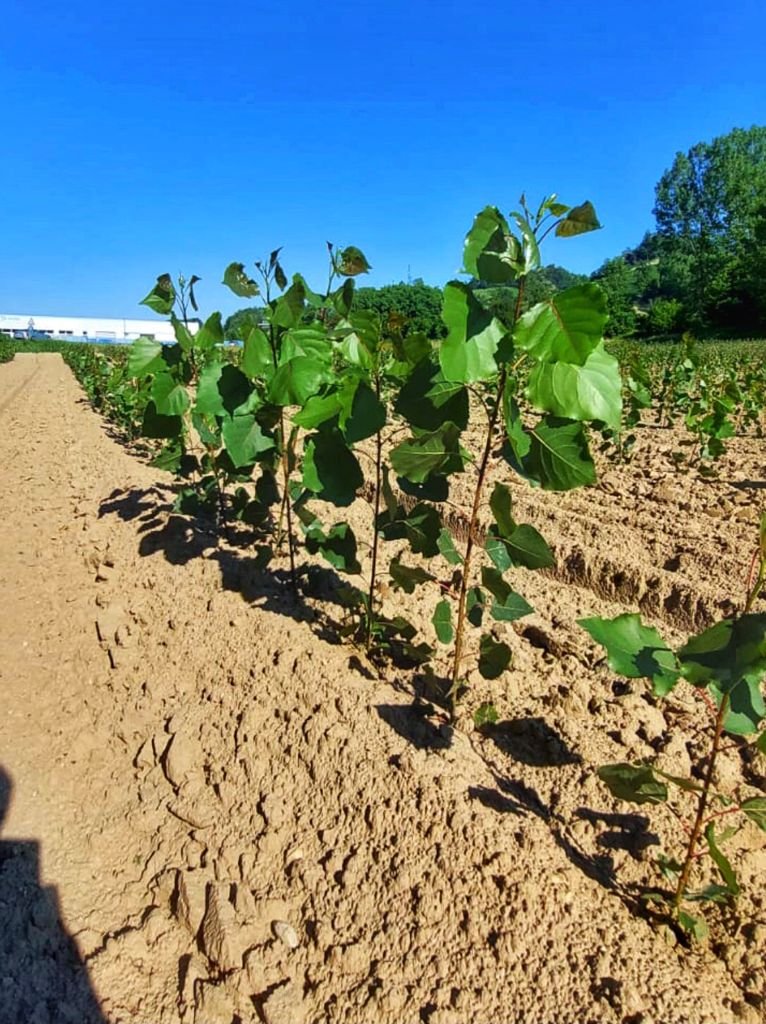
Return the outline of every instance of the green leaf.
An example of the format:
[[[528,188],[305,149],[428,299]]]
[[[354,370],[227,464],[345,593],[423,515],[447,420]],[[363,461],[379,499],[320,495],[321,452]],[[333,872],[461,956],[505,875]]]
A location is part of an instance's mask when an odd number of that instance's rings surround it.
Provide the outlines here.
[[[761,830],[766,831],[766,797],[754,797],[743,801],[740,807],[747,817],[757,825]]]
[[[341,414],[340,427],[343,434],[349,444],[354,444],[372,436],[382,429],[386,422],[386,411],[384,405],[369,386],[363,381],[358,384],[354,392],[349,414],[345,416]]]
[[[336,569],[349,574],[359,574],[362,570],[357,558],[357,543],[352,528],[346,523],[341,523],[333,526],[326,534],[322,531],[311,530],[306,537],[306,546],[308,551],[313,554],[318,553]]]
[[[303,407],[312,395],[316,394],[328,377],[328,371],[323,364],[312,358],[304,356],[296,356],[280,366],[270,382],[268,390],[269,400],[280,406],[298,405]]]
[[[260,294],[260,290],[257,282],[248,276],[242,263],[233,262],[225,270],[222,283],[232,290],[238,297],[253,297]]]
[[[515,398],[515,389],[516,385],[514,379],[509,375],[506,380],[503,395],[503,415],[506,432],[515,459],[519,461],[528,455],[531,447],[531,440],[523,425],[519,408]]]
[[[223,418],[222,433],[225,446],[233,463],[236,468],[250,465],[257,460],[258,456],[276,447],[273,440],[265,434],[253,414],[246,414]]]
[[[182,416],[176,415],[164,415],[159,413],[154,401],[149,401],[144,411],[142,426],[142,437],[158,439],[176,438],[181,436],[183,428]]]
[[[154,377],[151,388],[151,395],[157,410],[161,415],[168,416],[182,415],[190,406],[190,398],[187,389],[169,372],[157,372]]]
[[[184,456],[183,448],[179,440],[174,438],[168,444],[164,446],[161,452],[151,460],[150,465],[170,473],[178,473]]]
[[[500,482],[496,482],[490,500],[490,508],[493,514],[500,536],[509,537],[514,532],[516,525],[512,513],[512,496],[509,488]]]
[[[416,554],[421,554],[428,558],[433,557],[439,552],[438,542],[442,529],[442,522],[438,510],[433,506],[426,503],[418,503],[406,515],[403,521],[405,534],[409,542],[411,550]]]
[[[600,288],[595,283],[585,283],[560,292],[533,307],[519,319],[514,329],[514,343],[517,348],[544,362],[562,361],[574,364],[583,365],[602,340],[603,331],[607,318],[606,299]]]
[[[713,822],[709,822],[705,829],[704,834],[710,854],[719,871],[730,894],[735,897],[740,893],[740,888],[737,881],[735,873],[729,861],[717,845],[715,833],[715,827]]]
[[[173,327],[176,340],[184,353],[188,353],[194,348],[194,338],[186,324],[171,313],[170,319]]]
[[[728,619],[722,620],[691,639],[677,652],[683,677],[695,685],[704,685],[712,682],[723,693],[730,691],[744,678],[749,682],[759,683],[766,673],[766,613],[744,615],[736,620]]]
[[[638,804],[655,804],[665,802],[668,797],[667,785],[657,779],[651,765],[633,765],[626,763],[604,765],[598,769],[598,776],[607,786],[613,796],[617,799]]]
[[[480,654],[478,666],[480,674],[486,679],[494,679],[499,677],[510,665],[512,654],[511,648],[505,643],[496,641],[490,634],[483,634],[480,641]]]
[[[195,348],[200,351],[209,351],[216,347],[222,345],[224,341],[224,333],[220,313],[216,312],[209,316],[195,336],[194,341]]]
[[[682,930],[690,936],[695,941],[700,942],[705,940],[709,934],[709,930],[707,925],[703,918],[696,917],[683,910],[679,910],[677,917],[678,923]]]
[[[335,267],[338,273],[343,276],[356,276],[363,273],[367,273],[372,268],[361,250],[354,246],[347,246],[335,257]]]
[[[496,207],[488,206],[477,215],[465,239],[463,263],[465,273],[478,280],[491,284],[507,284],[518,276],[521,268],[519,264],[521,253],[518,241],[512,236],[507,221]]]
[[[440,553],[446,560],[449,564],[456,565],[463,563],[463,558],[455,546],[454,541],[447,528],[442,529],[437,540],[437,546]]]
[[[484,608],[486,603],[486,596],[480,587],[472,587],[467,591],[466,608],[467,617],[471,624],[478,628],[482,624]]]
[[[446,380],[438,364],[429,358],[418,363],[398,393],[393,410],[415,428],[430,431],[438,429],[447,422],[455,423],[461,430],[467,428],[469,417],[469,406],[468,391],[462,383]]]
[[[225,413],[222,396],[218,386],[224,366],[222,362],[214,360],[206,364],[200,373],[195,400],[195,412],[203,415],[220,416]]]
[[[539,362],[531,370],[526,393],[533,406],[539,410],[573,420],[602,422],[616,430],[620,428],[622,412],[622,384],[618,360],[606,351],[600,342],[582,365],[565,362]]]
[[[511,465],[523,476],[549,490],[567,490],[594,483],[596,478],[595,468],[588,449],[587,440],[582,425],[576,422],[545,416],[527,436],[530,444],[529,452],[521,461],[513,455],[509,458]]]
[[[312,434],[304,447],[303,478],[303,486],[317,495],[320,499],[328,501],[338,506],[346,506],[352,503],[364,481],[362,470],[352,451],[348,448],[340,434],[334,430]]]
[[[507,332],[504,326],[476,300],[471,289],[463,282],[450,282],[444,288],[442,317],[449,330],[447,338],[439,346],[439,359],[444,377],[449,381],[468,383],[492,379],[497,373],[495,354],[501,340]]]
[[[655,766],[652,770],[661,778],[672,783],[687,792],[694,793],[702,792],[703,786],[687,778],[674,775],[667,773]]]
[[[494,705],[490,702],[484,702],[474,711],[473,718],[475,727],[479,730],[487,726],[496,724],[499,718],[498,713]]]
[[[766,729],[760,735],[756,741],[755,746],[759,753],[766,755]]]
[[[757,673],[753,675],[747,674],[728,691],[728,708],[724,721],[724,730],[728,733],[738,735],[749,735],[757,732],[761,722],[766,716],[766,706],[760,684],[760,678]],[[719,707],[724,694],[714,683],[710,683],[707,687]]]
[[[397,474],[414,483],[424,482],[432,473],[444,474],[462,470],[462,458],[459,445],[459,430],[454,423],[446,423],[439,429],[413,437],[397,445],[390,453],[390,464]]]
[[[272,350],[267,336],[263,330],[254,326],[245,337],[241,365],[242,370],[251,380],[269,376],[274,369]]]
[[[139,303],[147,306],[160,315],[167,315],[171,313],[175,302],[176,294],[170,275],[166,273],[158,276],[155,285],[148,295]]]
[[[444,598],[437,605],[433,615],[432,620],[438,639],[443,644],[448,644],[452,642],[454,636],[454,632],[452,624],[452,611],[450,602]]]
[[[402,590],[408,594],[414,593],[415,588],[425,582],[433,581],[434,577],[425,570],[419,567],[409,567],[402,565],[398,558],[391,559],[389,567],[389,574],[393,582],[394,587]]]
[[[231,415],[245,411],[243,407],[248,403],[254,390],[252,384],[240,369],[230,364],[224,366],[217,384],[218,390],[221,396],[224,410]],[[248,408],[247,412],[254,412],[252,408]]]
[[[554,556],[547,543],[535,528],[527,524],[519,524],[506,539],[494,535],[494,527],[485,541],[485,549],[495,565],[502,572],[512,566],[520,566],[530,569],[551,568],[555,563]]]
[[[300,275],[293,275],[293,284],[273,304],[270,315],[273,324],[277,327],[290,328],[295,327],[299,324],[305,308],[306,287]]]
[[[161,358],[163,347],[161,343],[145,337],[140,337],[130,347],[126,372],[128,378],[142,378],[163,368],[165,364]]]
[[[511,622],[530,614],[534,610],[522,596],[515,592],[511,588],[502,577],[501,573],[496,569],[484,566],[482,570],[482,583],[490,592],[495,599],[489,612],[495,620]]]
[[[672,689],[680,676],[675,655],[655,629],[643,625],[640,615],[636,613],[625,613],[610,620],[599,617],[580,619],[577,624],[585,629],[594,640],[606,649],[608,664],[612,670],[628,678],[648,678],[653,681],[655,693],[659,696],[664,696]]]
[[[595,230],[600,229],[601,225],[597,218],[595,209],[590,201],[586,201],[585,203],[570,209],[568,213],[556,226],[555,235],[559,237],[570,237]]]

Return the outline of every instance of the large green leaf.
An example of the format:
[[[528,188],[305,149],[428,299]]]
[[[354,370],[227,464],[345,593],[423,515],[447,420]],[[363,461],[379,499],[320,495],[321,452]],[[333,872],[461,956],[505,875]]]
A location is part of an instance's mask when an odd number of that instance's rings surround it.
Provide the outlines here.
[[[329,374],[325,365],[310,357],[304,356],[296,356],[280,366],[270,382],[268,390],[269,400],[280,406],[296,405],[304,406],[310,397],[318,392],[321,386],[328,378]]]
[[[275,447],[273,439],[266,435],[253,414],[246,414],[223,418],[222,433],[226,450],[236,468],[252,465],[262,453],[269,451]]]
[[[492,379],[497,373],[496,353],[499,343],[506,333],[505,327],[476,300],[471,289],[465,283],[452,281],[446,285],[444,291],[442,317],[448,328],[448,336],[439,347],[439,360],[445,378],[449,381],[468,383]]]
[[[494,679],[499,677],[510,665],[512,654],[511,648],[505,643],[496,641],[490,634],[484,634],[480,640],[480,654],[478,666],[480,674],[486,679]]]
[[[164,415],[158,412],[155,402],[149,401],[144,411],[142,426],[142,435],[147,438],[160,439],[176,438],[181,436],[183,429],[183,421],[180,415]]]
[[[413,437],[397,445],[390,453],[390,463],[396,473],[414,483],[424,482],[432,473],[445,474],[462,470],[462,460],[459,443],[459,431],[456,425],[448,422],[436,430]]]
[[[223,398],[218,386],[224,367],[222,362],[214,360],[205,365],[200,373],[195,400],[195,411],[203,415],[220,416],[224,414]]]
[[[723,694],[729,691],[745,677],[752,682],[760,682],[766,674],[766,613],[744,615],[737,619],[724,619],[690,639],[677,653],[684,678],[696,685],[714,684]]]
[[[302,278],[298,275],[294,275],[292,284],[273,304],[270,315],[272,322],[276,327],[291,328],[299,324],[305,308],[306,289]]]
[[[323,500],[328,501],[338,506],[346,506],[352,503],[358,490],[364,482],[363,474],[357,459],[336,430],[327,430],[312,434],[305,446],[303,468],[303,486]]]
[[[355,246],[348,246],[334,256],[334,262],[337,273],[344,276],[355,276],[370,271],[371,267],[361,250]]]
[[[484,566],[482,570],[482,583],[495,599],[490,609],[490,613],[495,620],[512,622],[533,612],[532,606],[520,595],[512,590],[497,569]]]
[[[250,379],[269,378],[274,368],[272,351],[268,338],[263,330],[254,326],[245,337],[241,365],[242,370]]]
[[[598,771],[598,776],[607,786],[615,798],[637,804],[655,804],[665,802],[669,796],[666,784],[656,777],[651,765],[632,765],[627,762],[602,766]]]
[[[583,421],[601,421],[615,430],[620,428],[622,409],[622,384],[618,360],[606,351],[600,342],[582,365],[566,362],[539,362],[531,370],[526,394],[535,408],[564,418]]]
[[[170,319],[173,327],[176,340],[184,353],[188,353],[194,348],[194,338],[186,323],[179,320],[176,316],[171,313]]]
[[[147,306],[160,315],[169,315],[174,307],[176,295],[172,280],[169,274],[166,273],[158,276],[154,287],[140,303]]]
[[[644,626],[638,613],[625,613],[611,620],[599,617],[580,619],[577,624],[585,629],[595,641],[605,648],[610,668],[621,675],[630,678],[650,678],[653,683],[655,692],[662,697],[671,690],[679,678],[679,670],[675,655],[654,628]]]
[[[293,416],[293,422],[304,429],[312,430],[338,417],[344,407],[344,399],[341,389],[333,387],[329,392],[319,395],[312,395],[301,410]]]
[[[485,549],[496,567],[502,572],[513,566],[522,566],[529,569],[551,568],[555,563],[553,554],[546,541],[536,529],[528,524],[519,524],[508,537],[501,537],[492,527],[485,543]]]
[[[446,422],[455,423],[461,430],[467,427],[469,416],[469,404],[467,388],[461,383],[446,380],[438,364],[430,358],[419,362],[401,388],[395,400],[394,411],[405,419],[411,426],[424,430],[436,430]]]
[[[224,334],[220,312],[214,312],[207,319],[194,337],[194,346],[200,351],[209,351],[218,346],[222,345],[224,341]]]
[[[595,209],[589,200],[582,204],[570,209],[566,215],[556,226],[555,234],[559,237],[570,237],[595,230],[600,229],[601,225],[597,217]]]
[[[257,296],[260,292],[257,282],[248,276],[242,263],[232,262],[225,270],[222,283],[232,290],[237,296],[245,298]]]
[[[223,368],[217,386],[221,396],[224,410],[230,415],[241,412],[253,393],[253,385],[239,368],[227,363]],[[254,412],[253,408],[248,408],[247,412]]]
[[[131,345],[129,353],[126,373],[129,378],[141,378],[162,369],[165,365],[161,358],[163,347],[161,343],[145,337],[140,337]]]
[[[544,362],[562,361],[579,365],[583,365],[602,339],[603,331],[607,319],[606,300],[600,288],[592,283],[586,283],[562,291],[536,305],[519,319],[514,329],[514,341],[517,348]]]
[[[318,553],[335,568],[349,574],[357,574],[362,571],[357,556],[357,544],[353,529],[346,523],[335,524],[326,534],[323,530],[315,528],[310,530],[306,537],[306,546],[308,551],[313,554]]]
[[[159,413],[165,416],[172,416],[181,415],[190,407],[190,396],[185,386],[172,373],[164,371],[155,374],[151,388],[151,396]]]
[[[738,735],[749,735],[757,732],[761,722],[766,716],[766,706],[760,683],[760,677],[757,673],[750,675],[746,674],[728,690],[728,707],[724,721],[724,728],[726,732]],[[723,697],[723,692],[713,683],[709,683],[708,689],[719,706]]]
[[[519,243],[511,234],[507,221],[497,208],[488,206],[476,216],[465,240],[463,263],[465,272],[478,280],[491,284],[506,284],[515,279],[520,271],[521,252]]]
[[[587,439],[581,424],[573,421],[546,416],[526,435],[529,441],[529,453],[520,460],[515,455],[509,459],[513,467],[528,479],[549,490],[567,490],[594,483],[596,478],[595,468],[588,449]]]
[[[352,445],[371,436],[384,427],[386,420],[386,411],[383,404],[368,384],[362,381],[355,387],[349,413],[341,416],[340,423],[341,430],[347,442]]]

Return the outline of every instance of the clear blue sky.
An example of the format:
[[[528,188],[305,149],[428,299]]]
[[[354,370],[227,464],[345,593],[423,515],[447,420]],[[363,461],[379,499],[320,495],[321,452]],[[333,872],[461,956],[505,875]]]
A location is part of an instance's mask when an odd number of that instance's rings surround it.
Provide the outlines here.
[[[251,262],[281,244],[288,274],[300,269],[317,288],[325,282],[325,240],[361,246],[375,269],[363,283],[382,284],[417,276],[442,285],[460,266],[463,237],[475,212],[489,202],[509,211],[523,188],[532,199],[556,190],[563,202],[594,201],[605,229],[593,235],[548,245],[543,258],[585,273],[637,241],[652,226],[653,186],[676,152],[730,130],[766,121],[766,69],[762,0],[562,2],[379,2],[205,3],[12,2],[4,10],[0,47],[2,239],[0,261],[0,312],[144,316],[137,303],[161,271],[199,273],[202,309],[229,312],[243,304],[219,284],[228,261]]]

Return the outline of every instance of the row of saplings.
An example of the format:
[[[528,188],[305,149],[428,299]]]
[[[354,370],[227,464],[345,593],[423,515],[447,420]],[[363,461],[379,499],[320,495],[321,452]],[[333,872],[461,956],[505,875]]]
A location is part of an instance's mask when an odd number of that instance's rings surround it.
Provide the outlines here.
[[[298,536],[309,553],[322,555],[338,572],[362,581],[358,546],[367,547],[369,568],[361,583],[342,587],[337,595],[347,606],[347,634],[376,656],[393,651],[425,665],[434,657],[432,644],[417,642],[417,629],[402,616],[381,615],[378,584],[386,576],[391,586],[411,594],[418,587],[437,586],[434,635],[448,653],[451,671],[441,682],[448,711],[465,691],[468,665],[478,659],[478,670],[486,679],[498,678],[510,666],[511,651],[493,623],[513,622],[533,611],[506,576],[515,568],[542,569],[554,563],[546,540],[531,526],[515,520],[510,488],[497,482],[489,495],[490,524],[480,522],[488,479],[499,459],[533,485],[558,491],[594,483],[587,426],[619,431],[623,391],[618,363],[603,347],[606,301],[594,283],[572,287],[522,313],[526,275],[540,265],[540,243],[552,232],[569,238],[600,227],[590,202],[571,208],[548,196],[534,211],[525,200],[506,218],[493,206],[476,217],[465,241],[464,273],[487,283],[518,289],[514,317],[502,323],[477,301],[469,284],[455,279],[444,287],[443,316],[449,333],[436,345],[394,316],[383,324],[376,313],[353,310],[354,278],[370,268],[358,248],[328,246],[330,273],[326,293],[315,293],[299,273],[288,282],[277,251],[255,265],[256,280],[238,262],[228,266],[223,281],[240,298],[260,297],[265,307],[263,324],[251,327],[237,366],[225,357],[220,314],[212,314],[194,334],[187,328],[196,280],[161,276],[144,303],[172,320],[177,342],[170,347],[143,338],[131,350],[128,371],[150,397],[143,416],[143,435],[164,442],[155,463],[183,478],[177,504],[182,513],[212,510],[250,525],[260,539],[257,562],[265,569],[275,550],[287,546],[290,587],[298,588]],[[715,765],[725,732],[766,750],[766,733],[757,734],[765,708],[760,686],[766,672],[766,615],[751,612],[766,575],[766,517],[742,615],[722,620],[673,651],[637,615],[586,619],[580,623],[607,651],[609,665],[624,676],[648,678],[658,698],[668,694],[681,679],[703,691],[711,710],[711,750],[692,778],[672,777],[652,765],[610,764],[599,775],[617,798],[648,805],[668,801],[670,786],[689,794],[695,804],[688,842],[681,860],[663,857],[658,865],[669,885],[646,890],[646,899],[664,917],[697,940],[707,932],[704,921],[694,908],[704,901],[728,902],[740,891],[721,845],[737,810],[766,831],[766,797],[735,798],[714,792]],[[365,489],[370,507],[367,536],[358,538],[347,521],[322,522],[312,502],[344,509]],[[470,469],[472,494],[461,541],[452,533],[445,518],[453,476]],[[693,869],[702,851],[708,851],[721,880],[693,889]],[[402,555],[383,561],[384,541],[405,541],[418,563],[408,565]]]

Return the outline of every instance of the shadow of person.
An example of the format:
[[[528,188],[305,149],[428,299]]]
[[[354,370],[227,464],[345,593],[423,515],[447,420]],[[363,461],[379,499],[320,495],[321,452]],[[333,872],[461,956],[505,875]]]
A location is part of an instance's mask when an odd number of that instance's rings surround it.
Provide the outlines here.
[[[86,970],[73,941],[62,925],[55,888],[41,885],[39,874],[40,850],[37,841],[0,839],[0,1024],[107,1024],[91,988]],[[12,783],[7,773],[0,766],[0,832],[10,801]]]

